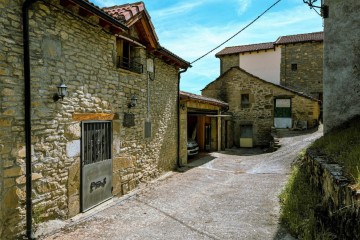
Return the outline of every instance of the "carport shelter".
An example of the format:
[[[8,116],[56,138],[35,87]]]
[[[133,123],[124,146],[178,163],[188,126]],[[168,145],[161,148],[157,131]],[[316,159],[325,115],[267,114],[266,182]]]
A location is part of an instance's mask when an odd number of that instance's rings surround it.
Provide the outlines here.
[[[180,160],[181,164],[187,164],[188,159],[187,152],[187,141],[191,138],[197,141],[200,151],[218,151],[225,147],[226,134],[224,121],[225,117],[231,117],[225,113],[228,108],[228,104],[220,100],[190,93],[182,91],[180,91]]]

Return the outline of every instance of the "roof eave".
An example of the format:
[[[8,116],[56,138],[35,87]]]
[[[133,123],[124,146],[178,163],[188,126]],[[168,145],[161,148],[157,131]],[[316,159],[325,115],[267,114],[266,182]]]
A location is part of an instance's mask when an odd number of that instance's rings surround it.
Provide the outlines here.
[[[121,22],[117,20],[99,8],[89,2],[81,0],[68,0],[79,6],[87,10],[96,15],[100,18],[110,23],[111,24],[116,26],[120,28],[125,31],[129,30],[128,29],[128,27],[126,26]]]
[[[156,52],[167,58],[172,61],[176,64],[181,68],[184,69],[188,69],[186,68],[192,67],[190,63],[173,53],[165,48],[161,46],[160,46],[154,51]]]

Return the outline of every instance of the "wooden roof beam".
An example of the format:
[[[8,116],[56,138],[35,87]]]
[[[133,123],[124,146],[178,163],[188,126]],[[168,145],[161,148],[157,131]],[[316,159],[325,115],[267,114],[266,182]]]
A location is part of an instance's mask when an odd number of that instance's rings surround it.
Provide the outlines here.
[[[79,8],[79,14],[80,16],[88,18],[89,17],[93,16],[94,14],[87,10],[83,8]]]

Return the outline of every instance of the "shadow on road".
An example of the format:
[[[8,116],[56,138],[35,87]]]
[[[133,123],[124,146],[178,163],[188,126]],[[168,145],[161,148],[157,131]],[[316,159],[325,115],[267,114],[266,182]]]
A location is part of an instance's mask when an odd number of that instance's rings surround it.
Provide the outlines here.
[[[319,125],[319,126],[312,128],[304,130],[288,129],[278,129],[276,130],[277,134],[278,139],[279,138],[292,137],[305,135],[310,134],[312,134],[318,131],[320,127],[321,129],[322,127],[322,125]]]
[[[217,158],[213,156],[208,152],[198,152],[200,153],[195,156],[189,157],[188,162],[189,163],[184,166],[175,170],[178,172],[185,172],[193,168],[198,167],[207,163]]]

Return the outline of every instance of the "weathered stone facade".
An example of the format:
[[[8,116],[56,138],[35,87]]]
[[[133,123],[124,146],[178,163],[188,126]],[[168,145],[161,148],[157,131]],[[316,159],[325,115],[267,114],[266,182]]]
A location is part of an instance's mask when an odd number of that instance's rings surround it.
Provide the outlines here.
[[[313,97],[322,101],[323,85],[323,32],[310,33],[284,36],[280,37],[274,42],[228,47],[215,54],[220,60],[221,75],[233,67],[239,67],[256,76],[273,83],[278,84]]]
[[[135,188],[139,183],[146,182],[175,167],[177,156],[177,109],[178,67],[169,64],[159,58],[155,58],[156,75],[154,81],[148,80],[147,72],[140,74],[116,68],[116,37],[98,25],[99,20],[95,15],[85,19],[77,14],[75,6],[66,9],[59,4],[59,0],[54,0],[48,4],[40,2],[33,5],[30,14],[31,97],[32,117],[32,141],[33,219],[35,224],[46,220],[58,218],[68,218],[80,212],[80,171],[81,120],[112,120],[113,195],[125,194]],[[0,239],[11,238],[25,229],[25,181],[24,96],[23,55],[21,17],[22,0],[10,1],[6,0],[0,2],[0,92]],[[60,82],[65,82],[68,87],[68,94],[63,101],[54,102],[52,98]],[[123,127],[124,115],[127,111],[135,115],[135,127]],[[145,48],[139,46],[138,53],[142,64],[146,67],[146,60],[149,56]],[[152,137],[145,138],[145,121],[151,121]],[[138,99],[136,107],[128,109],[128,104],[132,95],[136,95]],[[148,94],[150,94],[148,115]]]
[[[281,55],[280,78],[280,83],[281,85],[306,94],[315,98],[319,99],[319,94],[322,95],[323,89],[323,41],[319,42],[309,42],[281,45]]]
[[[232,113],[232,127],[233,125],[232,138],[235,146],[239,147],[240,143],[240,125],[252,125],[254,145],[268,145],[271,139],[271,129],[274,125],[274,99],[279,98],[291,98],[292,106],[292,119],[307,122],[308,127],[316,126],[319,115],[319,103],[314,99],[300,94],[293,91],[258,78],[237,67],[232,68],[217,79],[205,87],[202,91],[202,95],[209,97],[220,99],[229,104],[229,113]],[[241,94],[249,94],[249,104],[244,107],[241,103]]]
[[[325,0],[324,4],[329,5],[329,17],[324,19],[324,29],[325,34],[324,45],[324,127],[325,134],[333,128],[340,125],[360,113],[360,36],[360,30],[358,26],[360,25],[360,14],[359,16],[360,6],[359,1],[355,0],[342,1],[334,0]]]
[[[238,54],[233,54],[231,55],[226,55],[221,57],[220,60],[220,75],[221,75],[227,71],[231,68],[234,67],[239,66],[240,62],[240,55]]]

